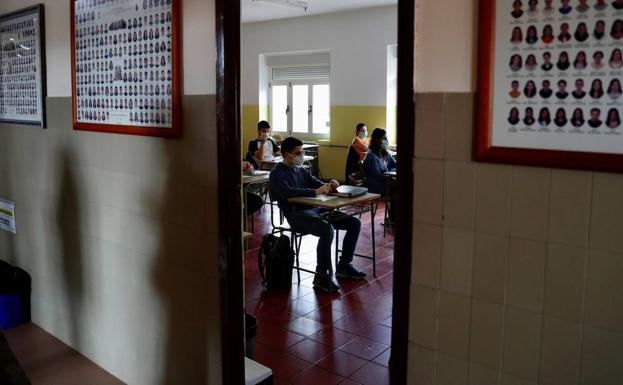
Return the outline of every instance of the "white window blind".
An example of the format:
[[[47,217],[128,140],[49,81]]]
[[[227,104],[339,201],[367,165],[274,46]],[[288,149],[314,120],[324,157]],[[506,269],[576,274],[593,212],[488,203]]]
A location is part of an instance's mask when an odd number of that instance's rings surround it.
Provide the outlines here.
[[[272,67],[272,81],[278,81],[298,80],[307,79],[330,79],[330,75],[331,69],[330,65],[316,65],[312,66],[300,66],[278,67]]]

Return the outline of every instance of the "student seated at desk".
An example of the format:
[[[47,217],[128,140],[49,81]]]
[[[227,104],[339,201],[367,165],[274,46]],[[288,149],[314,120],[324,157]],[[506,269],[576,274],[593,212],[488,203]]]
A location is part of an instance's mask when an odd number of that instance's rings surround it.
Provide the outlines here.
[[[257,194],[247,191],[246,196],[246,212],[249,217],[254,214],[260,210],[264,204],[264,200]],[[251,174],[255,171],[253,166],[247,161],[243,161],[243,173]]]
[[[339,287],[329,274],[331,263],[331,246],[334,235],[334,228],[347,231],[343,241],[343,250],[336,271],[336,277],[359,279],[365,278],[366,274],[355,269],[351,264],[359,235],[361,223],[359,219],[351,216],[345,216],[334,220],[331,225],[320,215],[327,210],[302,206],[296,206],[289,203],[287,199],[295,197],[314,197],[318,195],[328,194],[340,185],[337,181],[331,180],[329,184],[325,184],[312,176],[308,170],[302,167],[303,159],[302,142],[296,138],[290,137],[284,140],[281,147],[283,156],[283,160],[270,173],[270,184],[271,192],[278,202],[280,208],[291,226],[296,232],[318,236],[316,274],[313,283],[314,287],[327,291],[338,291]]]
[[[393,157],[388,151],[388,141],[385,130],[380,128],[375,128],[371,137],[369,149],[363,162],[363,166],[366,179],[366,186],[369,192],[385,195],[385,178],[384,173],[391,170],[395,169],[396,163]]]
[[[280,149],[277,142],[281,140],[281,136],[275,135],[273,139],[270,136],[270,124],[266,121],[260,121],[257,128],[258,134],[258,138],[251,141],[249,143],[247,156],[251,156],[254,160],[261,161],[271,161],[276,156],[277,156]],[[251,161],[249,158],[247,161]]]
[[[355,149],[359,156],[359,160],[363,161],[365,157],[368,150],[369,143],[367,128],[365,123],[358,123],[356,127],[355,133],[355,137],[353,139],[351,146]]]

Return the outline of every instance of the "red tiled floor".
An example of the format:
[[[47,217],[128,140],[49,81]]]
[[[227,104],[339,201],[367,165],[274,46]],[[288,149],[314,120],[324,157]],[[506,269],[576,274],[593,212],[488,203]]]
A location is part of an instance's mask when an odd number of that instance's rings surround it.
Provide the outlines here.
[[[335,348],[339,348],[352,340],[358,336],[336,328],[330,327],[315,334],[309,337],[311,339],[315,341]]]
[[[298,375],[291,380],[292,384],[297,385],[336,385],[343,381],[344,377],[337,375],[317,366],[313,366]]]
[[[265,207],[256,217],[255,236],[247,245],[245,264],[246,311],[257,316],[259,321],[258,332],[256,339],[255,360],[273,369],[275,384],[305,385],[346,384],[388,384],[388,365],[390,353],[393,276],[393,235],[382,236],[383,209],[378,210],[375,222],[377,276],[372,276],[372,260],[356,257],[352,264],[369,275],[363,280],[338,279],[341,290],[337,293],[326,293],[313,288],[313,274],[300,272],[301,280],[299,285],[297,270],[293,271],[293,284],[290,289],[266,290],[261,283],[261,278],[257,270],[257,254],[263,235],[271,230],[269,207]],[[299,261],[301,267],[313,270],[316,264],[316,252],[317,238],[307,235],[303,239]],[[362,229],[356,249],[357,253],[371,255],[370,215],[365,213],[362,217]],[[345,232],[340,232],[340,246]]]
[[[346,377],[350,376],[352,374],[367,363],[369,361],[339,350],[334,352],[317,362],[316,365],[336,374]]]
[[[371,362],[369,362],[364,366],[348,378],[364,385],[389,385],[389,369],[381,365]]]
[[[364,359],[368,360],[372,360],[381,353],[389,348],[389,346],[384,344],[379,343],[362,337],[358,337],[351,341],[340,348],[340,350],[357,356]]]
[[[313,340],[309,339],[305,339],[290,347],[286,351],[286,353],[304,360],[311,363],[314,363],[318,361],[334,351],[332,347],[325,345],[319,343]]]

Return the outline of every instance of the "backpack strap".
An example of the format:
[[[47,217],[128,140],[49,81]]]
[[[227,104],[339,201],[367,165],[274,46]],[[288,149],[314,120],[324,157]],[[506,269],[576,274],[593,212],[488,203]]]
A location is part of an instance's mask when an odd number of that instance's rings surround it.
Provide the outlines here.
[[[263,238],[263,240],[258,252],[258,269],[260,273],[262,280],[262,284],[267,287],[267,283],[265,275],[266,263],[267,258],[266,257],[262,257],[266,255],[265,250],[270,243],[269,238],[270,234],[266,234]]]

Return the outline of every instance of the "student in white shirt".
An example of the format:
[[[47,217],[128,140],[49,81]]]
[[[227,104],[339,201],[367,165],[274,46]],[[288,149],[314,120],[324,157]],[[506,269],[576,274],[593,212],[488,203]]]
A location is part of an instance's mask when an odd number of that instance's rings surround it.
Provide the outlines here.
[[[270,137],[270,124],[266,121],[260,121],[258,124],[258,138],[249,142],[247,158],[250,155],[255,161],[272,161],[276,155],[277,156],[280,149],[277,143],[281,138],[278,136]]]

